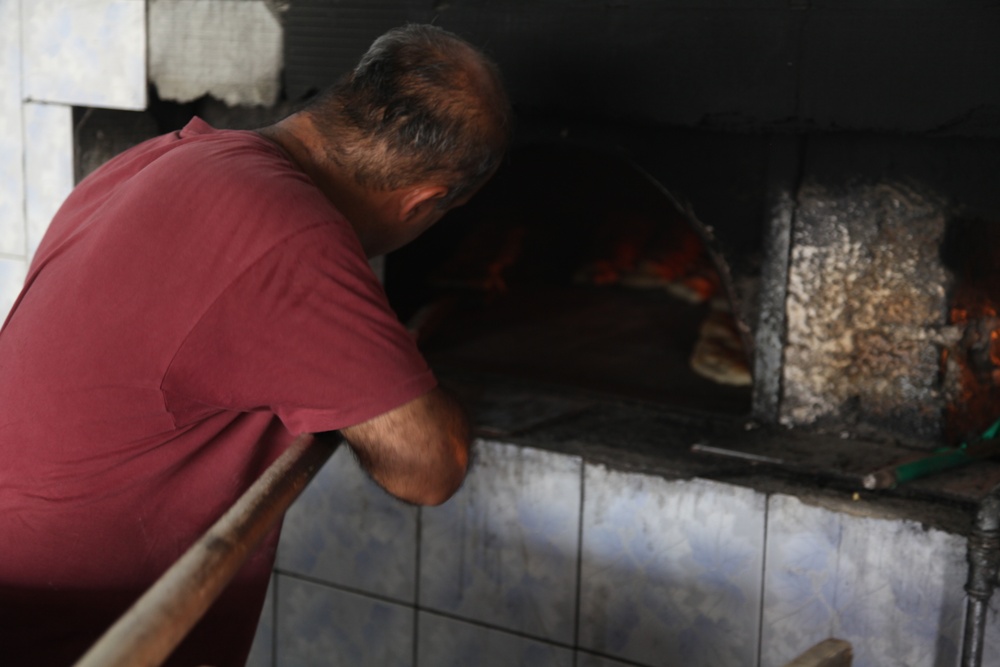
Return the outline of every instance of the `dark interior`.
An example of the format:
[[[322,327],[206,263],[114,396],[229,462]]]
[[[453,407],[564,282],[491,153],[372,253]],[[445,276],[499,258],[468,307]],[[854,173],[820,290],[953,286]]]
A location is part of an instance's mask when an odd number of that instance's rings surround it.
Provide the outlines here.
[[[750,403],[749,381],[726,385],[692,370],[691,357],[702,325],[714,309],[729,313],[729,284],[724,284],[700,224],[688,216],[662,187],[621,155],[558,142],[517,147],[494,180],[466,206],[452,212],[423,238],[392,255],[387,263],[386,286],[395,309],[416,330],[429,361],[439,369],[500,374],[666,404],[733,413],[747,413]],[[736,332],[732,363],[749,366],[743,343]]]
[[[808,1],[698,2],[541,0],[537,1],[291,0],[281,17],[285,30],[284,98],[279,109],[232,109],[208,97],[185,106],[159,101],[153,89],[149,114],[78,109],[77,130],[79,173],[136,139],[177,128],[196,113],[218,127],[256,127],[288,111],[351,67],[373,38],[401,22],[433,22],[480,45],[499,62],[515,108],[515,144],[496,178],[469,205],[453,212],[416,243],[386,258],[386,287],[394,307],[414,330],[438,375],[474,399],[479,427],[503,423],[506,434],[557,417],[540,441],[574,443],[625,450],[688,451],[694,441],[766,454],[786,467],[829,472],[862,471],[906,448],[931,449],[956,443],[994,421],[1000,394],[996,256],[1000,218],[1000,67],[1000,16],[991,2]],[[940,396],[933,405],[912,407],[935,412],[920,431],[898,410],[872,431],[871,408],[862,397],[846,404],[824,424],[784,424],[789,268],[797,244],[820,246],[838,229],[803,225],[803,211],[817,211],[802,186],[818,186],[826,193],[859,193],[857,183],[914,182],[916,192],[950,199],[940,260],[949,278],[927,280],[925,291],[941,290],[948,305],[919,327],[934,343],[914,343],[940,362]],[[594,270],[595,264],[621,261],[625,241],[639,241],[641,260],[667,248],[683,250],[693,237],[714,276],[715,293],[699,302],[661,285],[638,287]],[[726,385],[692,371],[692,354],[708,321],[720,312],[728,315],[753,384]],[[964,478],[953,483],[964,494],[977,484]],[[724,436],[712,436],[714,425],[726,423]]]

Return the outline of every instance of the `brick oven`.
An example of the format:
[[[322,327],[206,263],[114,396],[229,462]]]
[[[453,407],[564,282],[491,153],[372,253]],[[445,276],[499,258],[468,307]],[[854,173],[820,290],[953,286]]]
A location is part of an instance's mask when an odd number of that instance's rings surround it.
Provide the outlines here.
[[[373,36],[402,21],[435,21],[486,47],[503,68],[517,113],[516,145],[499,178],[472,205],[387,262],[387,290],[405,320],[415,316],[440,334],[427,340],[445,358],[440,330],[447,308],[468,327],[477,271],[501,271],[518,286],[501,299],[499,283],[479,291],[480,313],[494,323],[493,344],[529,355],[520,361],[485,350],[475,362],[463,351],[464,367],[522,369],[527,377],[745,417],[755,424],[789,427],[924,449],[947,445],[992,423],[994,337],[990,244],[1000,208],[995,182],[1000,132],[995,11],[973,2],[945,10],[930,4],[904,16],[888,5],[871,9],[844,3],[762,2],[738,11],[720,2],[694,9],[681,3],[637,2],[577,3],[547,0],[526,10],[517,3],[383,1],[372,3],[299,0],[278,7],[285,28],[284,94],[276,107],[227,107],[205,97],[183,105],[153,101],[146,118],[78,111],[78,175],[124,145],[200,113],[220,125],[252,125],[308,96],[350,66]],[[617,277],[591,275],[602,300],[590,322],[560,306],[565,333],[500,313],[560,277],[577,284],[595,262],[632,263]],[[713,309],[726,312],[737,379],[707,383],[688,363],[701,329]],[[608,324],[628,320],[626,301],[657,299],[663,322],[620,326],[639,338],[615,338]],[[496,340],[506,322],[520,328],[532,343]],[[700,271],[711,286],[680,295]],[[539,292],[532,307],[556,316]],[[559,335],[587,358],[571,358]],[[694,262],[684,259],[684,243],[697,247]],[[628,251],[629,237],[643,252]]]
[[[677,399],[705,396],[698,408],[742,413],[757,422],[930,450],[985,428],[1000,415],[992,413],[991,308],[988,240],[1000,214],[996,188],[998,124],[996,12],[973,3],[945,9],[931,3],[905,15],[887,4],[875,10],[856,3],[765,2],[737,10],[722,2],[697,7],[662,2],[541,3],[419,2],[341,3],[299,0],[287,11],[286,93],[304,96],[345,68],[370,37],[399,20],[434,20],[486,46],[504,70],[518,114],[517,145],[502,174],[527,193],[499,192],[505,213],[457,212],[437,237],[388,260],[387,288],[404,310],[419,308],[413,274],[450,260],[444,248],[478,224],[484,228],[479,269],[504,261],[514,281],[560,270],[568,277],[590,258],[581,257],[602,242],[609,257],[617,252],[611,229],[635,236],[634,214],[669,227],[672,209],[678,209],[715,267],[716,294],[732,313],[752,376],[752,390],[721,387],[711,398],[697,382],[671,390]],[[572,334],[520,327],[525,334],[552,347],[587,335],[608,338],[605,352],[580,343],[593,365],[607,358],[607,386],[667,387],[687,369],[642,356],[647,340],[611,340],[605,323],[630,316],[597,308],[590,324],[574,320]],[[696,308],[687,314],[669,314],[677,329],[659,324],[664,343],[692,347],[705,313]],[[520,362],[484,349],[481,366],[542,367],[545,354]],[[613,377],[631,346],[637,369],[631,380]],[[585,365],[582,359],[566,361],[568,385]],[[450,278],[471,283],[477,270],[465,257],[467,275]],[[629,173],[646,182],[646,189],[625,184]],[[498,256],[519,243],[518,258]],[[494,317],[493,344],[504,319]],[[511,301],[492,294],[494,306]]]
[[[956,665],[963,630],[966,542],[974,509],[1000,480],[1000,465],[989,461],[874,494],[861,488],[862,476],[888,463],[967,440],[1000,418],[1000,325],[997,262],[1000,245],[1000,13],[992,2],[764,0],[745,3],[665,1],[293,0],[263,3],[281,17],[284,35],[283,98],[272,108],[238,109],[206,97],[181,104],[153,97],[145,116],[77,109],[78,168],[119,138],[172,129],[194,112],[219,125],[250,126],[308,96],[352,64],[375,35],[404,21],[433,21],[487,48],[504,70],[517,113],[516,144],[497,178],[472,203],[450,215],[418,243],[385,259],[386,290],[444,380],[470,402],[481,437],[478,475],[448,507],[418,513],[389,504],[339,464],[289,516],[271,613],[262,627],[277,655],[305,656],[323,643],[295,626],[318,628],[335,616],[353,646],[366,643],[370,628],[350,625],[370,612],[397,629],[405,664],[453,664],[434,659],[458,646],[520,645],[594,666],[686,664],[778,664],[830,633],[852,640],[859,665]],[[727,374],[691,363],[706,331],[726,331]],[[986,656],[1000,655],[1000,621],[990,612]],[[570,664],[541,658],[529,664]]]

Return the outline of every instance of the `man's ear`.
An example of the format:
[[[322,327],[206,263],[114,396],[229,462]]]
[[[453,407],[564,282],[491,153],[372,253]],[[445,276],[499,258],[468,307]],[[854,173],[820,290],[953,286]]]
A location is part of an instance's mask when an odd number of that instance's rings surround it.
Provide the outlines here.
[[[434,209],[436,208],[441,199],[445,197],[449,191],[447,187],[442,185],[427,184],[411,187],[405,191],[400,202],[399,217],[400,222],[409,222],[422,219]]]

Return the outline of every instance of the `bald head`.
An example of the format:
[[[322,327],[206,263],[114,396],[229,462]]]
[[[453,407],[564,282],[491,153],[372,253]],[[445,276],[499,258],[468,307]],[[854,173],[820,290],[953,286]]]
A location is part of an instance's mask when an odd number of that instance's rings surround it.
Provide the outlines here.
[[[438,204],[444,208],[475,190],[494,172],[506,149],[510,136],[511,108],[495,65],[471,45],[447,31],[428,25],[411,25],[392,30],[376,40],[351,73],[303,110],[326,140],[324,148],[327,157],[366,188],[389,190],[429,181],[445,183],[450,191]]]

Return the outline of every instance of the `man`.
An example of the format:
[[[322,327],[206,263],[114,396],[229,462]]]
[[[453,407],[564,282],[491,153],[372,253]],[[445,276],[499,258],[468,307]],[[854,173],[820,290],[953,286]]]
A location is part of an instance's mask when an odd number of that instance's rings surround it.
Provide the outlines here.
[[[69,665],[236,499],[299,432],[341,431],[367,472],[387,491],[411,503],[438,504],[455,492],[465,475],[468,453],[467,425],[459,407],[440,390],[409,336],[390,310],[366,259],[404,245],[469,197],[492,175],[508,143],[509,105],[494,66],[468,44],[433,26],[408,26],[380,37],[350,75],[299,113],[258,132],[217,131],[196,118],[181,131],[153,139],[115,158],[79,185],[53,220],[0,337],[0,631],[0,664]],[[170,660],[173,665],[241,665],[249,649],[274,556],[274,533]]]

